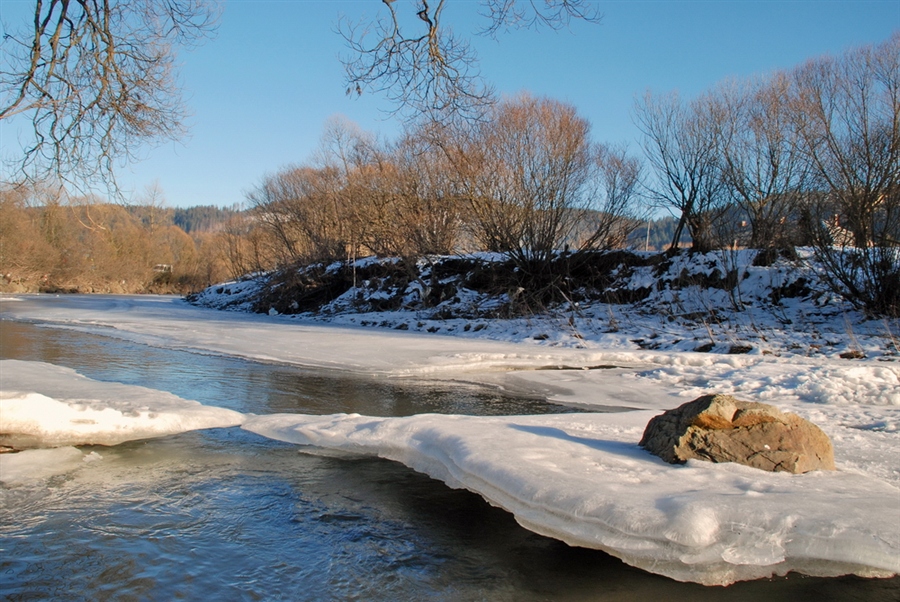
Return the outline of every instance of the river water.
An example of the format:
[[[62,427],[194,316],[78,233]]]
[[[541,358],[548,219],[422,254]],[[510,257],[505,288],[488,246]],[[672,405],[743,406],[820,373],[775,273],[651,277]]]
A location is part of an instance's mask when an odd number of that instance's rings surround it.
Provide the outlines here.
[[[822,579],[794,575],[718,588],[679,583],[635,569],[599,551],[574,548],[522,529],[508,513],[492,507],[475,494],[450,488],[398,464],[373,458],[342,459],[299,453],[298,448],[231,427],[105,447],[84,447],[102,456],[103,470],[82,471],[35,486],[0,489],[0,600],[351,600],[622,601],[684,598],[700,601],[898,600],[900,580]],[[151,387],[205,403],[253,413],[293,412],[316,414],[343,412],[394,417],[427,412],[485,415],[551,413],[573,410],[533,399],[504,396],[489,388],[439,383],[374,379],[145,346],[112,338],[0,320],[0,358],[42,361],[73,368],[90,378]]]

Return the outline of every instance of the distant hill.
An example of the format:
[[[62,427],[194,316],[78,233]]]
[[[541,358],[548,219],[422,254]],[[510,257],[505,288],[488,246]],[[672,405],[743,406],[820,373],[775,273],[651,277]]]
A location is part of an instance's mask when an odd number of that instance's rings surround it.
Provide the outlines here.
[[[211,232],[220,230],[227,222],[240,212],[240,210],[220,208],[213,206],[197,206],[193,207],[172,209],[172,216],[173,224],[179,227],[187,233],[198,232]]]
[[[209,205],[183,208],[156,207],[145,205],[131,205],[126,208],[129,214],[140,220],[145,227],[154,224],[160,226],[168,226],[173,225],[178,227],[188,234],[202,232],[215,232],[221,230],[228,221],[242,211],[234,208],[221,208]]]

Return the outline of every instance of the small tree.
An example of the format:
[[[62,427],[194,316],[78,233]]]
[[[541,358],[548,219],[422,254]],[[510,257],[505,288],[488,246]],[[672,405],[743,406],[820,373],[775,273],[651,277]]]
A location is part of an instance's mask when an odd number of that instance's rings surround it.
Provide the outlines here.
[[[571,106],[549,99],[523,95],[502,102],[492,109],[487,119],[456,133],[456,145],[449,156],[454,165],[460,188],[464,195],[477,238],[486,249],[506,253],[522,265],[546,263],[575,231],[579,216],[577,210],[585,208],[585,187],[590,177],[593,163],[592,146],[588,137],[590,126]]]
[[[455,252],[458,246],[462,221],[462,205],[453,183],[451,166],[445,154],[432,142],[428,126],[420,126],[406,134],[392,150],[392,159],[397,168],[394,186],[397,203],[397,229],[409,245],[409,254],[418,257],[429,255],[445,255]]]
[[[26,288],[36,288],[36,283],[44,276],[51,273],[60,260],[60,253],[44,238],[42,230],[42,220],[38,208],[29,203],[29,190],[23,187],[2,186],[0,190],[0,275],[2,279],[0,286],[9,285]]]
[[[282,264],[293,262],[301,256],[301,247],[303,242],[300,238],[300,223],[297,218],[297,213],[301,211],[300,206],[305,200],[302,196],[303,192],[296,185],[302,180],[291,171],[284,171],[264,177],[262,182],[247,194],[247,202],[256,221],[266,229],[277,243],[277,254]]]
[[[889,244],[899,239],[892,201],[900,176],[900,31],[881,44],[855,49],[840,57],[826,57],[810,61],[793,72],[794,92],[792,99],[795,125],[804,143],[803,148],[817,188],[831,196],[843,227],[851,232],[857,248]]]
[[[654,176],[648,187],[649,198],[652,202],[677,214],[679,219],[671,246],[677,247],[686,228],[691,237],[694,250],[707,251],[716,246],[714,225],[725,209],[726,201],[723,191],[722,165],[720,159],[720,141],[721,123],[726,117],[711,96],[704,96],[687,105],[682,102],[677,93],[656,96],[648,92],[636,105],[635,117],[644,135],[644,151]]]
[[[728,119],[722,121],[721,141],[724,164],[723,173],[729,196],[742,212],[732,217],[732,222],[747,220],[749,227],[749,237],[741,242],[750,248],[774,251],[791,247],[799,240],[796,231],[801,196],[808,186],[808,164],[804,156],[799,135],[793,126],[790,101],[791,83],[787,74],[779,73],[770,78],[753,80],[742,85],[737,83],[716,89],[717,100],[722,103]]]
[[[624,147],[601,145],[595,147],[595,164],[588,194],[590,201],[586,206],[580,221],[588,225],[584,227],[585,237],[577,243],[578,249],[609,249],[625,246],[628,238],[642,219],[641,210],[637,205],[639,188],[643,173],[643,165],[639,160],[629,155]]]
[[[827,57],[811,61],[794,71],[795,92],[793,96],[795,124],[802,138],[807,159],[819,194],[809,196],[815,201],[807,204],[807,221],[816,249],[816,257],[833,287],[856,305],[876,314],[900,316],[900,33],[896,33],[884,43],[855,49],[840,57]]]

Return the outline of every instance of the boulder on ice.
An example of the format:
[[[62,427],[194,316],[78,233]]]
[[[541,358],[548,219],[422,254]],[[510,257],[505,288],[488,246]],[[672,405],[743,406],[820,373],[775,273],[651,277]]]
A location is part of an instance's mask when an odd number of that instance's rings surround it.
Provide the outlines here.
[[[832,443],[826,434],[815,425],[794,414],[784,413],[769,404],[741,401],[729,395],[716,394],[703,396],[651,419],[644,432],[639,445],[670,463],[682,463],[690,459],[698,459],[716,462],[734,462],[770,471],[784,471],[794,473],[835,469]]]

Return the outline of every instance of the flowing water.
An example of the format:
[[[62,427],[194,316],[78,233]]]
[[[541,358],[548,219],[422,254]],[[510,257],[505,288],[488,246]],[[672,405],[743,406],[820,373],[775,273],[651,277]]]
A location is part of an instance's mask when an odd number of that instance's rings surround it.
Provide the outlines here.
[[[455,490],[393,462],[376,459],[340,459],[300,453],[297,446],[272,441],[236,428],[203,431],[109,447],[83,447],[102,456],[102,470],[84,470],[32,486],[0,489],[0,600],[486,600],[490,601],[571,600],[626,601],[682,597],[698,600],[897,600],[900,580],[820,579],[796,575],[717,588],[679,583],[629,567],[602,552],[574,548],[522,529],[510,515],[466,491]],[[146,386],[205,403],[253,413],[293,412],[317,414],[343,412],[390,416],[429,412],[489,415],[564,412],[570,409],[530,399],[505,396],[487,388],[439,383],[372,379],[158,348],[68,330],[0,320],[0,358],[42,361],[73,368],[90,378]]]

